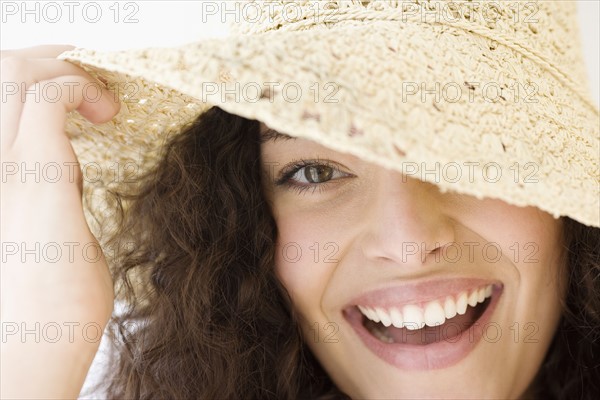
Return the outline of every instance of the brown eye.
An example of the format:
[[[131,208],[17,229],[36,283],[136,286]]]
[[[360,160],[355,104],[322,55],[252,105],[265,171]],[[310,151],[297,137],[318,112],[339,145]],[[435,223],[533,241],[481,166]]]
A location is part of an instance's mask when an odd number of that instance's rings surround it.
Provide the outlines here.
[[[314,188],[313,192],[318,188],[319,192],[323,191],[330,181],[334,181],[348,177],[353,177],[354,175],[341,171],[337,166],[327,161],[317,160],[306,160],[302,159],[287,168],[284,168],[280,174],[280,177],[273,183],[277,186],[283,186],[288,189],[294,190],[301,193],[310,188]]]
[[[316,165],[304,167],[304,176],[309,183],[322,183],[331,179],[334,171],[331,167],[324,165]]]

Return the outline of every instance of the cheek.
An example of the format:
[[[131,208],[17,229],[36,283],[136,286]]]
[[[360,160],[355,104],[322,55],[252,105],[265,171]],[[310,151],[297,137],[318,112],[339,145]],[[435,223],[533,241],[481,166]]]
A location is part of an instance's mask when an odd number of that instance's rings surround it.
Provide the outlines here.
[[[331,240],[334,234],[322,228],[325,224],[321,221],[316,221],[291,214],[287,214],[284,218],[276,218],[279,234],[276,245],[275,268],[277,276],[287,290],[292,300],[295,309],[306,319],[313,322],[322,316],[321,301],[336,264],[329,261],[333,240]]]
[[[540,328],[553,329],[561,310],[559,301],[564,295],[564,289],[560,284],[566,280],[566,269],[563,258],[562,221],[555,219],[550,215],[532,207],[516,207],[497,200],[485,199],[468,203],[469,212],[461,213],[459,220],[478,237],[477,241],[481,241],[475,250],[491,268],[495,268],[506,284],[504,302],[511,303],[510,307],[513,311],[509,317],[514,322],[516,318],[521,321],[534,321]],[[489,243],[486,251],[482,250]]]
[[[550,339],[553,335],[561,313],[561,301],[565,295],[565,283],[567,279],[567,269],[563,255],[563,242],[560,230],[562,223],[554,220],[546,224],[537,226],[537,235],[532,234],[523,238],[517,245],[513,243],[513,250],[511,254],[519,274],[520,282],[519,294],[521,299],[518,314],[529,320],[536,320],[537,327],[540,331],[540,336]]]
[[[557,269],[560,263],[560,258],[562,251],[562,221],[555,219],[548,214],[531,207],[516,207],[497,200],[482,200],[477,203],[477,212],[471,214],[463,219],[472,230],[483,239],[482,243],[487,245],[487,251],[483,250],[484,246],[480,245],[482,254],[485,260],[494,264],[500,256],[516,267],[520,275],[547,279],[556,276]]]
[[[513,301],[509,330],[519,326],[520,332],[518,338],[523,339],[527,334],[535,339],[535,343],[548,343],[553,336],[561,314],[561,300],[565,294],[563,284],[566,279],[567,268],[564,264],[563,253],[562,222],[534,208],[522,208],[499,203],[489,208],[496,211],[488,216],[489,228],[480,229],[497,243],[508,264],[507,273],[506,301]],[[536,347],[531,340],[519,344],[531,349]]]
[[[546,292],[553,294],[558,293],[557,287],[564,274],[563,261],[561,257],[563,252],[562,233],[561,235],[562,221],[553,218],[547,214],[531,208],[517,208],[513,206],[506,206],[504,212],[499,213],[494,225],[498,228],[498,240],[502,251],[517,269],[524,289],[528,287],[539,295],[543,294],[540,289],[551,289]]]

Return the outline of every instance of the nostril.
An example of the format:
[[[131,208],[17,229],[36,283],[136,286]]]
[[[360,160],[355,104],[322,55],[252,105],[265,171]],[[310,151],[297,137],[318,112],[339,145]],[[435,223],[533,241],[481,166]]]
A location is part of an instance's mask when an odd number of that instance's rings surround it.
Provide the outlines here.
[[[439,259],[441,254],[441,247],[438,247],[433,250],[426,253],[425,258],[423,261],[425,263],[432,257],[434,257],[434,259]]]
[[[439,243],[435,243],[435,245],[430,247],[424,246],[423,248],[422,255],[421,257],[424,264],[431,261],[432,258],[437,261],[438,261],[443,257],[441,257],[444,250],[447,245],[440,245]]]

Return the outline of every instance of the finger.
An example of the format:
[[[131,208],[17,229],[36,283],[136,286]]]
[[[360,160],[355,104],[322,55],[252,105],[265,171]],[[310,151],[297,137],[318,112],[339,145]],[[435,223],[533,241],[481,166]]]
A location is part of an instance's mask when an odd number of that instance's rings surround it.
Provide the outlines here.
[[[25,59],[13,57],[2,60],[2,98],[0,104],[1,123],[0,128],[2,146],[10,146],[17,134],[19,124],[22,119],[22,110],[25,102],[29,100],[39,102],[48,101],[50,96],[54,99],[57,90],[56,83],[48,82],[44,85],[38,85],[36,90],[32,90],[33,85],[42,81],[48,81],[60,76],[76,76],[85,79],[71,82],[66,82],[62,89],[67,94],[77,91],[89,98],[96,98],[98,93],[102,93],[103,101],[112,99],[113,103],[118,102],[118,98],[108,91],[98,82],[82,69],[68,62],[54,59]],[[81,110],[82,115],[95,123],[106,121],[103,114],[98,114],[96,108],[91,108],[87,102]],[[113,108],[119,105],[114,104]]]
[[[108,90],[104,89],[104,93],[100,97],[92,99],[86,95],[84,90],[75,90],[71,91],[67,89],[74,86],[81,87],[90,81],[86,78],[79,75],[63,76],[49,80],[41,81],[32,88],[36,90],[45,86],[52,84],[61,89],[56,91],[56,97],[52,101],[48,98],[44,101],[26,101],[23,108],[21,119],[14,145],[28,149],[35,147],[40,149],[51,148],[54,141],[67,137],[64,129],[68,111],[80,110],[95,122],[103,122],[111,119],[119,111]]]
[[[68,51],[75,49],[75,46],[69,45],[43,45],[39,46],[35,46],[26,48],[16,49],[12,49],[4,50],[0,51],[0,59],[7,57],[34,58],[55,58],[63,52]]]
[[[0,74],[2,83],[2,96],[0,105],[1,119],[0,131],[2,135],[2,141],[3,145],[12,142],[16,134],[21,114],[22,107],[26,99],[26,94],[31,86],[40,81],[63,75],[76,75],[87,76],[92,79],[89,75],[79,68],[72,64],[63,61],[52,59],[28,59],[20,57],[12,57],[2,60],[2,69]],[[42,99],[34,99],[39,101]]]

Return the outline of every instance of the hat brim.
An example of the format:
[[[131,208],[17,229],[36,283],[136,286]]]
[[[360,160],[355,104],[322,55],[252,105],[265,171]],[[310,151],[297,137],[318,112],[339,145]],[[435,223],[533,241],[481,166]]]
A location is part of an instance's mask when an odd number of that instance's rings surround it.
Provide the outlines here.
[[[378,21],[366,25],[352,22],[305,31],[280,31],[200,41],[179,47],[107,52],[78,49],[62,54],[59,58],[80,65],[95,76],[101,76],[122,100],[122,111],[110,123],[94,126],[73,112],[66,127],[82,164],[97,163],[103,170],[112,172],[89,190],[102,190],[119,179],[111,165],[132,165],[143,170],[155,161],[157,149],[166,138],[213,104],[231,113],[261,121],[270,127],[292,136],[313,140],[336,151],[347,152],[368,161],[437,185],[441,190],[499,199],[518,206],[534,206],[555,216],[568,216],[586,225],[600,227],[599,110],[556,75],[514,49],[468,31],[448,26]]]

